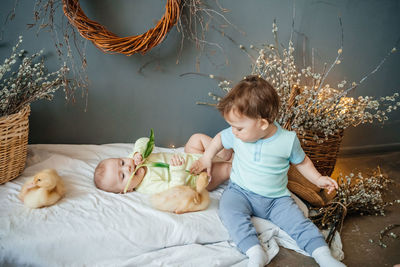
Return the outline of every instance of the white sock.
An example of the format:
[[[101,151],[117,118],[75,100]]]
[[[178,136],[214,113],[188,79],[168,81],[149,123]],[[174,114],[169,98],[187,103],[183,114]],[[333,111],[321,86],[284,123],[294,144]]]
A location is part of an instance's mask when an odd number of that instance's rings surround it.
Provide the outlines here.
[[[312,256],[321,267],[345,267],[346,265],[337,260],[331,255],[330,250],[328,246],[323,246],[318,248],[313,251]]]
[[[261,245],[258,244],[253,246],[246,251],[246,254],[249,258],[248,267],[263,267],[267,264],[268,260],[266,252],[264,250]]]

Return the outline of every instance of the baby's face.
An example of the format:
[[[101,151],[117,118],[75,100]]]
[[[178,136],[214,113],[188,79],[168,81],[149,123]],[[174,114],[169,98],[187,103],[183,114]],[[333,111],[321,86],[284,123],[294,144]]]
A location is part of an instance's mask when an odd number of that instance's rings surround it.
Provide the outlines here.
[[[117,193],[121,193],[124,189],[129,180],[129,179],[134,171],[136,166],[132,158],[112,158],[104,160],[104,164],[105,170],[104,175],[102,179],[102,189],[106,191]],[[133,190],[132,184],[129,189]],[[137,171],[140,172],[140,169]]]
[[[232,109],[229,113],[224,116],[225,120],[232,126],[232,133],[239,139],[244,142],[255,142],[258,140],[266,137],[266,130],[270,124],[266,120],[256,119],[250,118],[244,115],[238,113],[236,110]]]

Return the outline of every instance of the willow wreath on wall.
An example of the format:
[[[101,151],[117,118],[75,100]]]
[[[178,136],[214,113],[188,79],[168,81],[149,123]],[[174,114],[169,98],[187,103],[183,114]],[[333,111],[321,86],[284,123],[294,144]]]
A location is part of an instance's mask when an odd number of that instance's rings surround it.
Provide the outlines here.
[[[162,42],[169,30],[175,25],[181,36],[181,42],[177,57],[176,63],[179,63],[185,39],[194,43],[199,52],[196,58],[196,70],[200,69],[200,57],[205,47],[212,47],[217,48],[224,53],[223,47],[219,43],[206,41],[206,32],[210,29],[218,31],[222,36],[226,36],[224,30],[229,26],[241,32],[235,25],[231,24],[224,15],[228,10],[219,5],[218,0],[208,1],[215,2],[215,8],[204,0],[167,0],[165,13],[155,27],[140,35],[120,38],[95,21],[89,19],[84,13],[77,0],[35,0],[33,10],[33,22],[27,24],[28,29],[36,28],[37,34],[45,30],[52,38],[59,61],[65,63],[70,70],[69,75],[74,78],[69,80],[69,86],[65,93],[66,102],[76,103],[76,91],[80,88],[86,111],[88,101],[89,78],[86,70],[88,63],[86,56],[87,39],[89,40],[102,51],[112,54],[121,53],[129,56],[138,53],[144,54]],[[3,25],[12,21],[16,16],[19,0],[14,0],[14,6],[10,11]],[[144,68],[158,60],[157,56],[152,58],[140,67],[138,71],[141,74]],[[61,7],[64,12],[57,12]]]
[[[86,16],[79,4],[79,0],[63,0],[63,11],[69,21],[79,32],[81,36],[90,41],[98,48],[107,53],[121,53],[129,56],[138,53],[144,54],[163,41],[170,29],[178,22],[180,12],[181,0],[167,0],[166,9],[164,15],[158,22],[155,27],[140,35],[124,37],[120,37],[109,31],[102,25],[97,22],[90,19]]]

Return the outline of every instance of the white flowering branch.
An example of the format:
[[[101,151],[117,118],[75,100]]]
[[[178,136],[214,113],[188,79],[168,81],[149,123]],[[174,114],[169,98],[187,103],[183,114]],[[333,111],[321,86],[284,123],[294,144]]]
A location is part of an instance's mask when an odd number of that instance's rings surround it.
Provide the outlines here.
[[[336,88],[324,83],[332,69],[341,62],[343,50],[343,26],[340,17],[339,22],[341,33],[341,42],[335,59],[329,67],[325,63],[321,73],[315,72],[313,59],[313,67],[298,68],[295,63],[292,33],[287,48],[279,49],[278,28],[275,19],[271,28],[274,38],[274,44],[263,44],[260,49],[250,44],[250,48],[258,52],[258,57],[252,65],[252,74],[259,75],[273,85],[280,97],[281,105],[281,111],[276,121],[286,128],[296,130],[299,134],[304,135],[308,132],[313,132],[315,141],[321,144],[324,140],[318,137],[325,135],[325,139],[351,126],[355,127],[364,123],[383,122],[389,119],[387,114],[398,108],[400,104],[397,100],[400,95],[396,92],[391,96],[387,96],[376,99],[370,96],[348,97],[347,94],[379,70],[390,55],[397,51],[394,47],[377,66],[357,83],[353,82],[348,89],[343,89],[347,83],[347,80],[339,81]],[[220,86],[224,93],[230,91],[230,83],[218,76]],[[240,50],[249,53],[243,45],[239,45]],[[214,101],[219,101],[219,98],[209,93]],[[210,79],[217,77],[209,74]],[[202,101],[197,104],[208,104]],[[293,18],[292,31],[294,23]]]
[[[17,44],[13,47],[11,56],[5,59],[3,64],[0,67],[0,116],[6,116],[17,112],[23,108],[26,105],[40,99],[52,100],[55,92],[61,87],[63,87],[65,91],[68,86],[68,80],[65,78],[69,71],[65,64],[58,70],[54,72],[48,73],[44,63],[44,58],[38,59],[43,54],[43,50],[28,57],[25,56],[25,50],[16,51],[23,40],[21,35]],[[20,60],[19,67],[15,64]]]
[[[363,215],[385,216],[385,210],[387,206],[391,206],[400,203],[399,199],[389,201],[385,201],[385,194],[388,189],[388,185],[395,182],[383,174],[379,166],[365,175],[360,172],[356,175],[353,172],[347,175],[339,174],[338,181],[339,187],[336,195],[332,201],[322,208],[312,208],[310,218],[320,229],[330,229],[330,233],[327,238],[329,244],[333,238],[333,234],[336,230],[340,232],[346,215],[354,214]]]

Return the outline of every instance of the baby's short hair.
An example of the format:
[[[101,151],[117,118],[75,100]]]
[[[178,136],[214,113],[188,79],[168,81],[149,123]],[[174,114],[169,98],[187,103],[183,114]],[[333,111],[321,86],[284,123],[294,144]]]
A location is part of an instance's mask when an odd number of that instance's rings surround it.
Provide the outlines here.
[[[266,119],[270,124],[277,118],[279,110],[279,97],[272,85],[262,78],[256,75],[252,75],[246,77],[242,80],[227,93],[219,103],[217,107],[220,112],[224,116],[233,109],[236,109],[239,113],[248,117],[256,119],[261,118]]]
[[[104,190],[103,187],[102,180],[105,174],[106,169],[105,164],[105,160],[102,160],[96,167],[94,173],[94,183],[96,187],[102,190]]]

